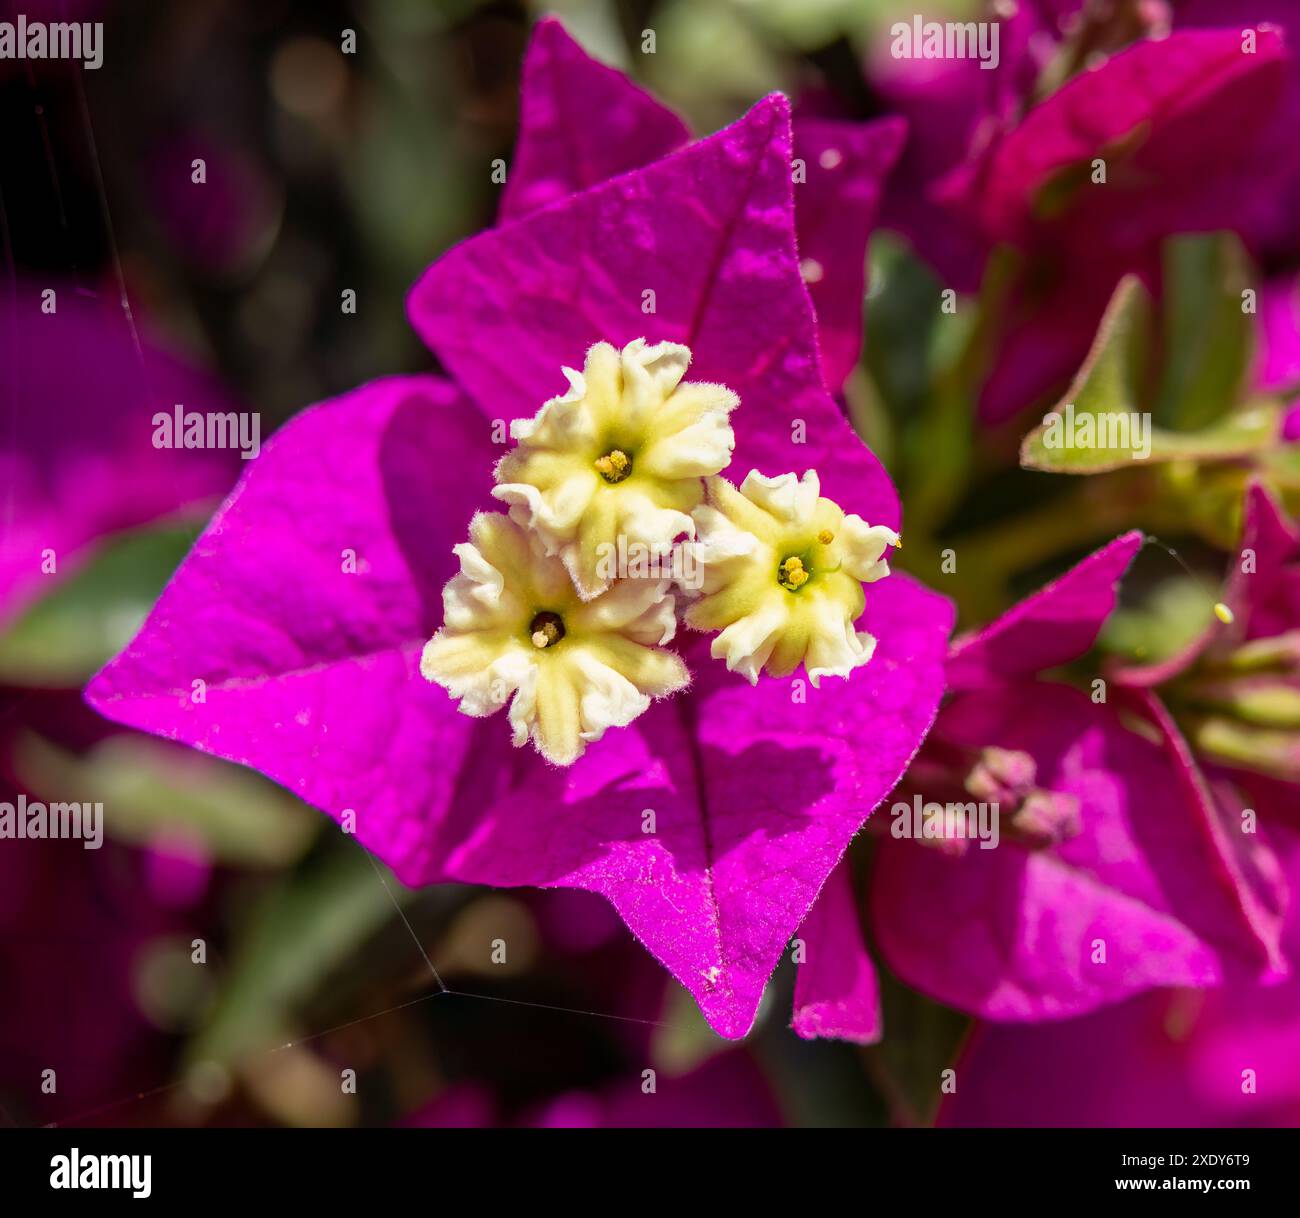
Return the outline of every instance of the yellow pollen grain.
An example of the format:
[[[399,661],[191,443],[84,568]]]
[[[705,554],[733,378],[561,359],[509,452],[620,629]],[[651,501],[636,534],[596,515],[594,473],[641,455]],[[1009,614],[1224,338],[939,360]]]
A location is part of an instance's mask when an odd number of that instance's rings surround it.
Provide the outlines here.
[[[1222,602],[1216,602],[1213,608],[1216,617],[1225,624],[1231,624],[1234,620],[1234,615],[1230,608]]]
[[[784,560],[781,569],[781,582],[790,588],[797,589],[806,583],[809,578],[809,574],[803,565],[802,559],[797,556],[791,556]]]
[[[608,478],[615,478],[624,475],[630,463],[628,456],[622,450],[614,449],[608,454],[597,459],[595,463],[596,469],[604,476]]]

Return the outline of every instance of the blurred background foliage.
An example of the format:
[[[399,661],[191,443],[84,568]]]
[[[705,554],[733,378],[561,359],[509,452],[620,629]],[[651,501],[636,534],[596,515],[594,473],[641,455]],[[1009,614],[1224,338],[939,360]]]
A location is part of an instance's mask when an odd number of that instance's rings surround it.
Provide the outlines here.
[[[688,1079],[717,1055],[744,1057],[788,1124],[924,1123],[934,1116],[937,1074],[951,1059],[968,1022],[885,977],[886,1040],[870,1049],[798,1041],[785,1026],[793,969],[779,970],[752,1038],[737,1050],[709,1034],[696,1010],[594,896],[440,888],[410,893],[333,827],[256,774],[94,723],[75,691],[130,636],[203,522],[190,518],[119,535],[0,634],[0,703],[11,783],[44,797],[104,799],[121,864],[96,877],[81,935],[101,954],[119,935],[129,939],[129,991],[99,1013],[131,1033],[114,1070],[52,1098],[34,1088],[30,1027],[0,1018],[0,1038],[18,1067],[0,1074],[0,1104],[12,1120],[340,1123],[439,1120],[463,1099],[481,1120],[529,1120],[554,1097],[638,1087],[642,1068]],[[6,257],[28,279],[54,276],[113,299],[119,263],[137,318],[156,340],[219,372],[235,398],[262,415],[263,437],[305,405],[381,375],[432,366],[403,315],[407,287],[442,250],[492,222],[499,192],[490,167],[514,146],[520,61],[536,9],[524,3],[447,0],[287,3],[283,0],[135,0],[102,6],[110,51],[99,73],[8,71],[0,76]],[[1009,266],[994,258],[980,297],[949,318],[935,307],[943,285],[898,236],[882,230],[871,242],[866,351],[846,393],[851,418],[894,473],[907,506],[905,564],[957,600],[963,626],[985,620],[1117,530],[1140,524],[1176,541],[1197,574],[1145,551],[1106,639],[1117,652],[1151,656],[1194,632],[1208,613],[1241,484],[1232,471],[1204,472],[1186,459],[1080,480],[1020,468],[1021,428],[975,433],[973,402],[985,337]],[[877,0],[562,0],[548,5],[591,52],[630,71],[704,132],[728,122],[769,90],[827,89],[858,119],[884,112],[860,70],[863,56],[907,5]],[[1173,307],[1160,322],[1198,339],[1172,345],[1215,361],[1213,370],[1167,367],[1156,416],[1172,437],[1217,422],[1230,410],[1246,347],[1204,284],[1225,282],[1220,244],[1202,239],[1169,249]],[[50,986],[49,1021],[68,1035],[67,1003],[102,1000],[92,982],[36,933],[1,958],[22,986]],[[339,1095],[343,1065],[365,1076],[360,1106]],[[938,554],[959,545],[959,570],[939,583]],[[199,193],[189,180],[192,157],[206,159],[211,185]],[[975,4],[926,5],[929,16],[973,14]],[[166,910],[142,928],[134,906],[149,899]],[[1220,386],[1214,400],[1179,391],[1188,382]],[[441,996],[429,962],[451,988],[483,999]],[[340,53],[342,30],[357,30],[356,55]],[[653,28],[656,54],[636,53],[643,30]],[[511,944],[506,964],[491,962],[491,941]],[[357,293],[355,317],[339,309],[346,289]],[[192,965],[195,940],[205,943],[206,968]]]

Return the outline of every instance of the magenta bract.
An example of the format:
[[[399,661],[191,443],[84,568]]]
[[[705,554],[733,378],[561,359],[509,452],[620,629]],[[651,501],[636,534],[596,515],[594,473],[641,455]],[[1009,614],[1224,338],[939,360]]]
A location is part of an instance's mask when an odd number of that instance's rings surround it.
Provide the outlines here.
[[[898,524],[898,502],[885,471],[856,437],[821,382],[815,322],[796,256],[788,107],[774,96],[724,132],[472,238],[435,264],[411,293],[410,317],[461,387],[426,376],[379,381],[304,413],[275,436],[187,558],[135,642],[92,683],[87,696],[107,716],[258,768],[336,818],[354,820],[357,836],[411,884],[445,880],[583,888],[606,895],[631,929],[691,992],[720,1034],[739,1037],[750,1028],[766,980],[864,818],[900,778],[936,713],[951,612],[948,602],[898,574],[872,587],[862,624],[880,639],[875,658],[855,679],[813,691],[794,681],[764,681],[754,690],[716,665],[700,666],[693,690],[601,740],[567,771],[510,749],[499,722],[472,722],[415,672],[421,645],[440,623],[439,587],[452,571],[452,550],[490,486],[494,421],[528,415],[561,388],[560,365],[578,365],[593,341],[680,340],[693,349],[692,375],[725,383],[738,393],[736,467],[774,471],[820,467],[825,492],[873,523]]]

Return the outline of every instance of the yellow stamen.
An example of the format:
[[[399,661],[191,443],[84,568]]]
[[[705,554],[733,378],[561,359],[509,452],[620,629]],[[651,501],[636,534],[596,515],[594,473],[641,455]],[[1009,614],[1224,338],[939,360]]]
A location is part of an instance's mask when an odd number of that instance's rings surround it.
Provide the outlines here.
[[[791,590],[796,590],[805,584],[809,578],[809,572],[805,569],[801,558],[797,556],[790,556],[782,562],[779,583]]]
[[[830,545],[834,539],[834,533],[828,529],[823,529],[817,536],[819,543],[823,545]]]
[[[630,469],[631,462],[629,457],[621,450],[616,448],[607,454],[597,459],[594,464],[598,472],[609,482],[618,482],[627,477]]]
[[[1219,620],[1225,624],[1231,624],[1234,620],[1234,615],[1229,607],[1222,602],[1216,602],[1213,608],[1216,616]]]

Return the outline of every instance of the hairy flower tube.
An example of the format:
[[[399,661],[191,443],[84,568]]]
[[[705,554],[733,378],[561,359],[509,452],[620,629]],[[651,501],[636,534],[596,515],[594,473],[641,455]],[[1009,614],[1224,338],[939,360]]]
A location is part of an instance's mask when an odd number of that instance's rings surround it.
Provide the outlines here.
[[[887,547],[901,545],[897,532],[883,525],[872,526],[821,495],[818,474],[809,469],[800,481],[793,473],[768,478],[752,470],[738,489],[719,476],[708,480],[708,502],[694,512],[697,535],[693,553],[702,571],[702,597],[687,609],[686,623],[696,630],[720,632],[711,644],[711,655],[756,684],[760,670],[781,678],[803,664],[815,688],[824,674],[845,677],[871,659],[876,639],[853,625],[865,608],[864,586],[890,574],[883,555]]]
[[[602,341],[589,349],[582,373],[565,367],[571,390],[547,402],[534,418],[514,420],[510,431],[518,446],[497,465],[495,496],[510,505],[511,517],[539,534],[548,554],[560,556],[585,600],[602,593],[616,576],[618,538],[656,558],[666,556],[681,537],[695,535],[690,512],[704,500],[703,478],[728,466],[735,441],[728,415],[740,403],[735,393],[721,385],[682,381],[692,355],[685,345],[667,342],[650,345],[638,338],[620,349]]]
[[[510,703],[508,715],[516,747],[531,739],[542,756],[559,765],[571,764],[611,726],[625,726],[649,707],[652,698],[673,693],[689,683],[689,673],[679,657],[662,647],[675,633],[674,599],[666,581],[622,580],[586,603],[579,598],[561,561],[544,553],[534,537],[502,513],[477,513],[470,525],[470,541],[454,547],[462,567],[443,589],[445,625],[423,649],[421,674],[444,687],[468,715],[484,718]]]

